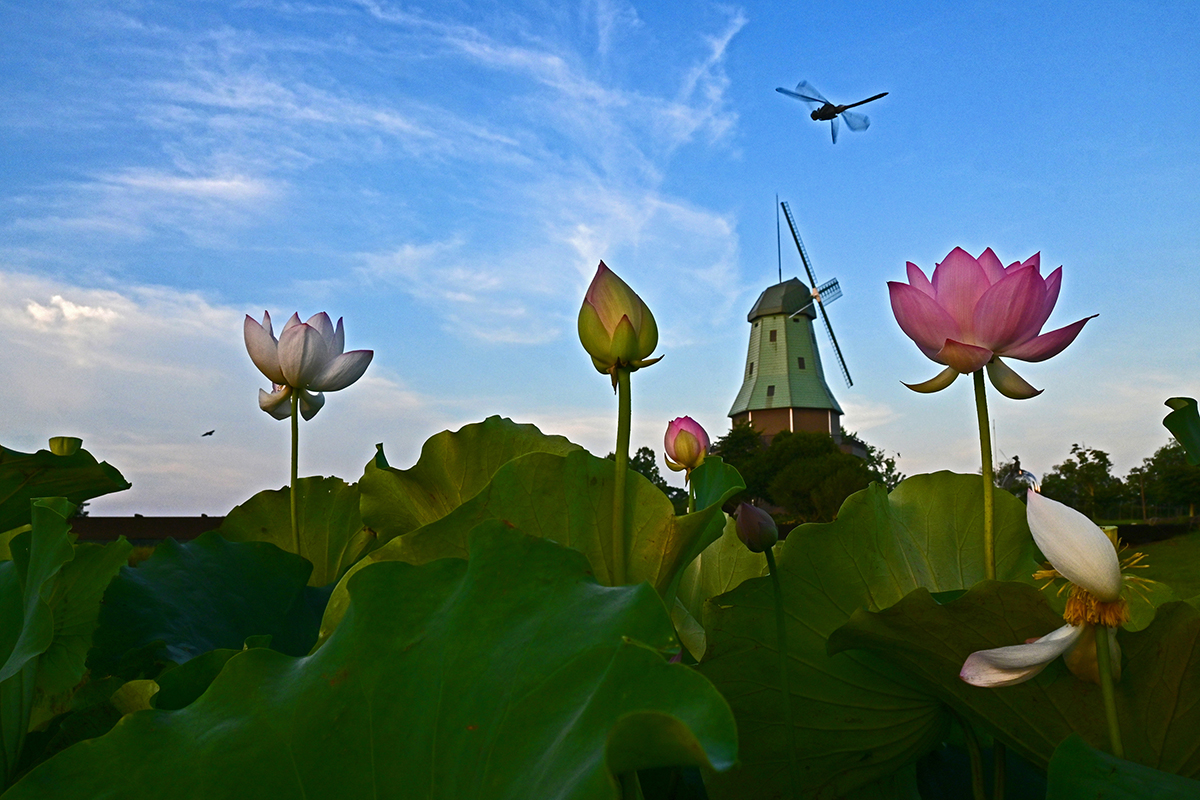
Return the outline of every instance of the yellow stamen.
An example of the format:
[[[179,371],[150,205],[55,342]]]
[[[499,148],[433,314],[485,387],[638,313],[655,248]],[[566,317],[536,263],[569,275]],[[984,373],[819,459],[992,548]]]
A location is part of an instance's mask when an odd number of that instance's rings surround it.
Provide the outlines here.
[[[1108,602],[1102,601],[1083,587],[1072,585],[1063,616],[1066,621],[1073,625],[1087,624],[1104,625],[1110,628],[1118,627],[1128,622],[1130,618],[1127,601],[1123,598]]]

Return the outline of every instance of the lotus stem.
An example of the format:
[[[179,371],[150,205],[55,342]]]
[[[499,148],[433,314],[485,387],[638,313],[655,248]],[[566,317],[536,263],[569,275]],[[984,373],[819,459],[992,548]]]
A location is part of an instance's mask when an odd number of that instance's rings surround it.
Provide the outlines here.
[[[976,733],[968,721],[959,714],[951,712],[963,733],[970,764],[972,793],[973,800],[987,800],[983,763],[982,751]]]
[[[796,760],[795,726],[793,716],[789,678],[786,639],[786,624],[781,586],[772,548],[768,547],[764,550],[773,587],[775,606],[781,683],[786,730],[786,742],[788,749],[788,760],[792,798],[798,798],[800,785],[799,766]]]
[[[298,448],[299,426],[299,391],[293,389],[291,397],[291,452],[290,475],[290,507],[293,542],[296,554],[302,556],[298,522],[297,506],[298,478]]]
[[[688,497],[687,512],[692,514],[695,510],[695,493],[694,488],[688,480]]]
[[[983,369],[973,372],[974,387],[979,429],[982,462],[984,533],[984,556],[985,578],[989,580],[996,580],[994,525],[994,510],[992,450]]]
[[[1109,734],[1110,746],[1113,755],[1118,758],[1124,758],[1113,684],[1109,635],[1115,635],[1115,630],[1111,631],[1106,625],[1095,625],[1095,643],[1098,669]]]
[[[612,586],[623,585],[626,581],[626,557],[625,508],[631,417],[631,404],[630,373],[628,369],[615,367],[618,392],[618,415],[617,438],[615,453],[616,466],[613,488],[613,530],[612,551],[613,563]]]
[[[1003,800],[1005,791],[1006,775],[1006,748],[1004,744],[998,740],[993,739],[993,795],[992,800]]]
[[[618,778],[621,790],[621,796],[622,800],[644,800],[644,796],[641,789],[638,775],[636,771],[629,771],[631,772],[622,773]]]

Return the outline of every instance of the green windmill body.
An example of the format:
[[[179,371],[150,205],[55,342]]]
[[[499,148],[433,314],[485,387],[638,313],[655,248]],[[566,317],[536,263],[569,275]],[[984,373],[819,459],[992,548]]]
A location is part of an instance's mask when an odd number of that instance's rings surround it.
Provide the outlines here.
[[[749,424],[768,440],[780,431],[803,431],[826,433],[842,444],[840,419],[843,412],[827,384],[816,341],[813,323],[819,311],[847,386],[853,385],[824,306],[841,296],[841,290],[836,278],[818,287],[812,266],[787,202],[778,205],[783,211],[812,287],[795,278],[768,287],[760,296],[748,315],[752,328],[742,387],[729,413],[734,425]]]
[[[817,314],[811,290],[796,277],[768,288],[761,294],[747,317],[752,326],[743,383],[729,413],[734,425],[749,424],[769,438],[781,430],[821,432],[839,438],[841,410],[826,381],[817,345],[813,323]]]

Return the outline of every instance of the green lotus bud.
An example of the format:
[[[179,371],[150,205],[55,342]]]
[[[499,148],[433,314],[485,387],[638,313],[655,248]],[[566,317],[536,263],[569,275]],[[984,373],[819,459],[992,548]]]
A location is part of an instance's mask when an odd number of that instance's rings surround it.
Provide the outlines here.
[[[736,517],[736,528],[739,539],[744,543],[751,552],[760,553],[774,546],[778,540],[778,529],[773,519],[767,512],[743,501],[738,507]]]
[[[77,437],[60,436],[58,437],[53,437],[49,439],[49,451],[55,455],[62,456],[70,456],[77,452],[81,447],[83,440]]]
[[[658,339],[657,325],[650,310],[637,294],[601,261],[596,274],[585,296],[578,318],[578,329],[581,342],[599,372],[613,375],[615,384],[615,368],[623,368],[632,371],[656,362],[659,358],[646,360],[656,347]]]

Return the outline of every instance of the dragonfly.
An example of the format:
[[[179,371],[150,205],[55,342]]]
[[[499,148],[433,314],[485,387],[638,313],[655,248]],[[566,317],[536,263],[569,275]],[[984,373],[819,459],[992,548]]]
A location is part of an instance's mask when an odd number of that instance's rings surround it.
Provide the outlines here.
[[[871,122],[866,115],[848,110],[884,97],[889,93],[884,92],[858,102],[846,105],[836,105],[827,100],[818,90],[806,81],[801,81],[793,91],[778,86],[776,91],[804,102],[813,109],[809,117],[815,121],[831,121],[832,142],[836,145],[839,128],[839,117],[845,121],[848,128],[856,132],[866,130]]]

